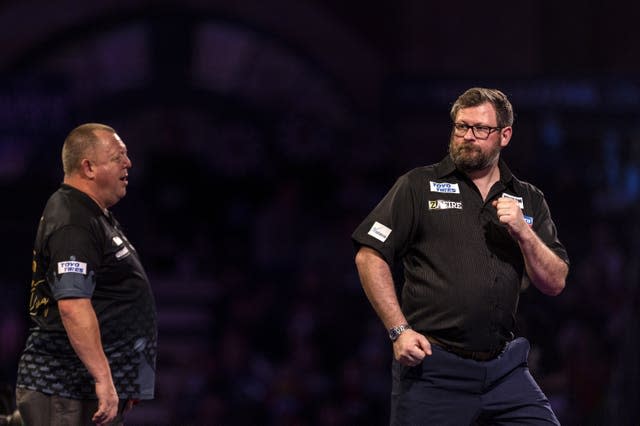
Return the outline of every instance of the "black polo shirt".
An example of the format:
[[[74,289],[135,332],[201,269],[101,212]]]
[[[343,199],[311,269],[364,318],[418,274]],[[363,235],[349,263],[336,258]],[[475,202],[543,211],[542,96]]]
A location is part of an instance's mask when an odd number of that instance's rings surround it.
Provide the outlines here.
[[[64,183],[48,200],[39,225],[34,247],[33,274],[30,290],[29,312],[34,324],[30,330],[25,349],[19,361],[17,386],[63,397],[79,399],[92,399],[96,398],[93,380],[71,346],[60,318],[56,300],[68,298],[90,298],[99,322],[103,347],[110,364],[115,386],[120,398],[151,399],[154,394],[157,329],[155,302],[147,276],[135,249],[123,233],[120,225],[110,212],[105,212],[86,194]]]
[[[514,337],[515,319],[520,291],[528,286],[523,257],[518,245],[498,219],[492,201],[502,196],[515,197],[518,201],[526,220],[545,244],[568,264],[568,257],[565,249],[558,239],[556,229],[542,192],[532,185],[516,179],[501,159],[499,165],[501,178],[491,189],[485,202],[475,184],[457,169],[448,155],[441,163],[414,169],[399,178],[389,192],[357,228],[352,236],[356,249],[364,245],[377,250],[391,266],[399,259],[404,263],[404,283],[401,298],[401,307],[410,325],[419,332],[429,335],[458,348],[475,351],[493,350]]]

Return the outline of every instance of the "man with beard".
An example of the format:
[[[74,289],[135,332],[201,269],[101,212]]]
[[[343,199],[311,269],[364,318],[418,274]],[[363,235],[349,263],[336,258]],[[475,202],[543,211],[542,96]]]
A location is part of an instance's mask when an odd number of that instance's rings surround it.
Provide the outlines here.
[[[500,158],[500,151],[509,144],[512,136],[513,110],[508,98],[498,89],[470,88],[457,99],[450,112],[453,123],[448,156],[439,163],[414,169],[398,179],[390,191],[351,235],[357,251],[355,262],[364,290],[371,304],[389,332],[394,354],[392,369],[391,425],[435,424],[439,425],[488,424],[559,424],[546,397],[530,374],[527,365],[529,343],[524,337],[515,338],[515,319],[519,295],[531,282],[544,294],[554,296],[564,289],[569,263],[567,253],[560,241],[542,192],[532,185],[516,178]],[[401,299],[397,295],[391,270],[397,260],[405,267]]]

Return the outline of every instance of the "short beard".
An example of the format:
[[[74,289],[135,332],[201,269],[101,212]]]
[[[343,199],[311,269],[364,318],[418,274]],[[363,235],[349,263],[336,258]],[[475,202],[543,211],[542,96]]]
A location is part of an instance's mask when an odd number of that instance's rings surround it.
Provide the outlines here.
[[[487,153],[483,153],[480,149],[472,144],[464,143],[461,144],[456,147],[453,146],[454,136],[452,135],[450,139],[449,148],[449,154],[458,170],[467,173],[483,170],[491,166],[496,162],[501,150],[501,147],[498,141]]]

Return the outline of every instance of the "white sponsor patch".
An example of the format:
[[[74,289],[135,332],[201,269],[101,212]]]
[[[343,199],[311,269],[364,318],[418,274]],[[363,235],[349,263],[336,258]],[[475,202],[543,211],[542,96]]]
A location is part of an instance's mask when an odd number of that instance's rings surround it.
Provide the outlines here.
[[[428,206],[429,210],[436,210],[457,209],[462,209],[462,201],[438,200],[428,200]]]
[[[86,275],[87,271],[87,265],[85,262],[69,261],[65,261],[61,262],[58,262],[58,274],[71,273],[76,273]]]
[[[371,228],[367,234],[383,242],[386,240],[392,231],[393,230],[384,225],[376,221]]]
[[[505,193],[504,194],[503,192],[502,197],[511,199],[516,200],[518,204],[521,209],[524,209],[523,198],[521,197],[519,197]]]
[[[116,258],[119,259],[129,254],[129,249],[125,246],[115,254]]]
[[[123,240],[118,236],[114,236],[112,240],[116,246],[119,246],[123,244]]]
[[[438,182],[430,181],[430,188],[431,192],[446,193],[455,193],[460,194],[459,184],[457,183]]]

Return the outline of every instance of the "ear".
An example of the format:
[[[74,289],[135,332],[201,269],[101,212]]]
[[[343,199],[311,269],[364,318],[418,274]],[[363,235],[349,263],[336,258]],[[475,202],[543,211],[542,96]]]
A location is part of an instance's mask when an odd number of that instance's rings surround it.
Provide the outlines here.
[[[502,148],[506,147],[509,143],[511,139],[512,133],[512,127],[509,126],[502,129],[500,136],[500,144]]]
[[[94,178],[96,173],[95,166],[90,160],[85,158],[81,161],[81,165],[80,169],[83,175],[89,179],[93,179]]]

